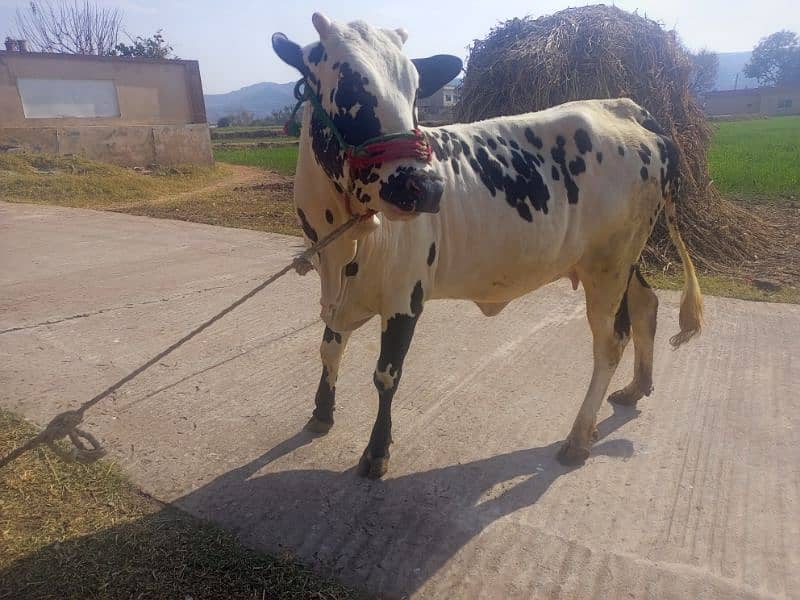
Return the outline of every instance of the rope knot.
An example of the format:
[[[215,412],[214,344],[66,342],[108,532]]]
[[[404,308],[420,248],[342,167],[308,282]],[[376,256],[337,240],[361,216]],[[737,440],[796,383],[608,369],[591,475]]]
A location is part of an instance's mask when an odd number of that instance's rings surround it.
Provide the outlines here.
[[[104,456],[106,452],[101,445],[93,435],[78,428],[83,419],[83,411],[79,409],[66,411],[56,415],[39,435],[37,445],[45,444],[65,462],[79,462],[85,464],[93,462]],[[59,440],[67,436],[74,446],[68,453],[54,443]],[[86,446],[82,440],[86,440],[91,447]]]

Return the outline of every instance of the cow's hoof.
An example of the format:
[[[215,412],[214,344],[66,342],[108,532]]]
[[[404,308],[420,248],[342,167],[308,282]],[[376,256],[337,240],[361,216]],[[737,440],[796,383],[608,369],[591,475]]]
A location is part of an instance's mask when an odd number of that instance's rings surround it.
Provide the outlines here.
[[[333,426],[333,422],[322,421],[313,415],[306,424],[304,428],[308,432],[319,435],[324,435],[328,433]]]
[[[599,430],[595,427],[592,432],[591,435],[591,441],[594,443],[598,441],[600,437]]]
[[[559,463],[565,466],[576,466],[584,464],[590,453],[587,447],[580,446],[575,442],[569,439],[567,439],[561,447],[556,457]]]
[[[632,390],[626,387],[611,394],[607,400],[610,403],[620,406],[626,406],[635,407],[644,394],[637,389]]]
[[[380,479],[388,470],[389,456],[379,457],[372,457],[366,450],[360,460],[358,466],[357,471],[360,476],[372,479]]]

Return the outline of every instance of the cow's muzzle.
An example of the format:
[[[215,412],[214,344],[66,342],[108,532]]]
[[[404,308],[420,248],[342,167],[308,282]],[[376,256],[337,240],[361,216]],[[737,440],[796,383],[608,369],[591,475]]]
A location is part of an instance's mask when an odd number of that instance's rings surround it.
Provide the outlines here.
[[[383,198],[404,213],[438,213],[444,189],[444,180],[436,174],[420,170],[414,170],[396,175],[401,180],[396,182],[392,193]]]

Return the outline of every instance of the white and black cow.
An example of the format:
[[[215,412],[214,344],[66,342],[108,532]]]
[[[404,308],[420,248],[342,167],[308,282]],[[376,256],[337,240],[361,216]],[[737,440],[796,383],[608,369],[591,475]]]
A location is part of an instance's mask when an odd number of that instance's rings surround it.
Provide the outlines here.
[[[380,478],[387,470],[391,438],[391,406],[417,321],[427,300],[442,298],[470,299],[488,316],[497,315],[509,301],[564,276],[583,284],[593,343],[594,365],[590,385],[573,426],[557,457],[565,464],[585,461],[595,434],[596,414],[627,342],[633,338],[635,361],[633,381],[608,399],[629,406],[651,392],[654,337],[658,301],[636,266],[657,217],[664,207],[670,234],[682,258],[686,279],[679,317],[680,333],[671,340],[677,346],[701,329],[702,300],[694,269],[676,227],[673,198],[679,186],[677,148],[644,108],[627,99],[572,102],[540,112],[436,128],[416,128],[416,98],[432,94],[460,72],[461,60],[447,55],[411,61],[401,51],[408,34],[403,30],[378,29],[361,22],[338,24],[317,13],[311,20],[321,39],[303,48],[278,33],[271,39],[278,56],[301,72],[312,99],[304,109],[294,195],[298,216],[308,244],[317,240],[357,214],[365,216],[360,223],[319,254],[313,263],[321,279],[322,318],[327,325],[321,346],[323,369],[309,430],[323,434],[332,427],[336,379],[350,333],[376,314],[382,318],[381,349],[374,375],[379,400],[378,415],[358,468],[361,475]],[[351,149],[373,138],[415,131],[432,146],[432,158],[402,158],[350,169]]]

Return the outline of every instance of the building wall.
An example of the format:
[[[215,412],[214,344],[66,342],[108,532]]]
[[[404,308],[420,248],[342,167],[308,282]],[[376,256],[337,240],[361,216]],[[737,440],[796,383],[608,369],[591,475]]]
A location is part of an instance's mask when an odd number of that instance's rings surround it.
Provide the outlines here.
[[[761,113],[769,115],[796,115],[800,114],[800,89],[795,90],[771,91],[763,93],[761,100]]]
[[[430,96],[419,101],[418,108],[419,118],[424,121],[452,121],[453,109],[457,100],[457,90],[455,86],[451,85],[447,85]]]
[[[0,52],[0,148],[19,147],[28,150],[64,154],[72,153],[129,166],[143,166],[154,163],[169,165],[193,163],[206,164],[213,162],[198,65],[197,61],[132,59],[56,54],[8,52]],[[17,82],[20,78],[78,80],[113,80],[120,115],[108,117],[69,117],[27,118]]]
[[[704,99],[704,109],[706,113],[713,116],[758,114],[774,116],[800,114],[800,89],[785,88],[758,88],[750,90],[745,90],[714,92],[707,94]]]
[[[711,93],[706,96],[704,107],[707,114],[712,115],[760,114],[761,97],[754,89],[752,93],[741,93],[731,94],[721,93],[717,94]]]

